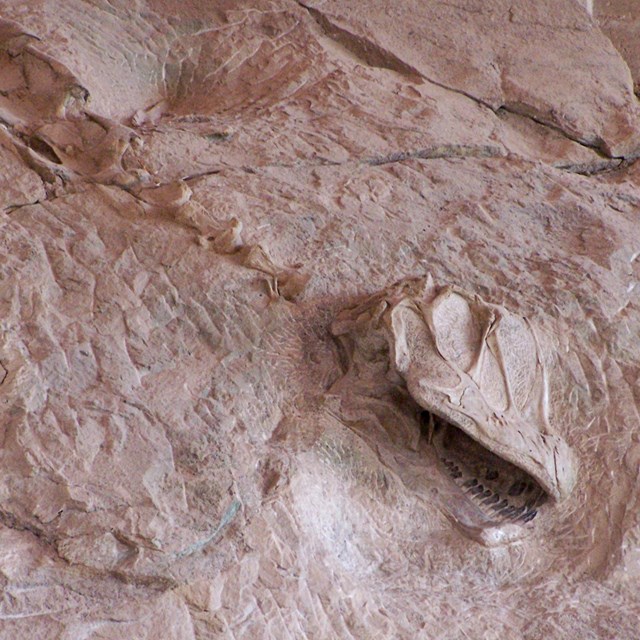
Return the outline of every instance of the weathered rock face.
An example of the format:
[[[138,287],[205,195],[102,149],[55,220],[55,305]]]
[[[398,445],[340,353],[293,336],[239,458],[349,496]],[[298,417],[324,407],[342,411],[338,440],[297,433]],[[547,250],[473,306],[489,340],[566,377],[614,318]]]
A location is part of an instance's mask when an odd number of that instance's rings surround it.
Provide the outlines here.
[[[631,0],[608,0],[597,2],[594,15],[603,32],[608,36],[629,67],[633,79],[636,96],[640,93],[640,44],[637,37],[638,30],[640,26],[640,16],[637,9],[637,5]]]
[[[0,431],[0,637],[61,639],[350,638],[567,638],[634,638],[640,611],[639,377],[640,125],[634,50],[640,13],[634,3],[580,3],[573,0],[426,2],[231,2],[0,0],[0,152],[2,160],[0,238]]]

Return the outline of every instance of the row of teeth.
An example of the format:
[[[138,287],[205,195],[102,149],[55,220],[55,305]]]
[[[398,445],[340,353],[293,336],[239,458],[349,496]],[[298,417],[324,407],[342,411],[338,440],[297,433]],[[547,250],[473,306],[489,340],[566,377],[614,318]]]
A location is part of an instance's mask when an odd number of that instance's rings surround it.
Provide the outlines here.
[[[461,485],[469,495],[476,500],[491,517],[497,516],[505,520],[528,522],[534,519],[537,514],[536,504],[536,499],[520,507],[512,506],[507,499],[503,499],[500,495],[483,486],[474,478],[465,482]],[[444,464],[448,469],[451,476],[454,480],[459,480],[463,475],[458,466],[449,460],[443,459]],[[512,496],[519,496],[528,488],[526,483],[520,481],[514,483],[507,493]]]

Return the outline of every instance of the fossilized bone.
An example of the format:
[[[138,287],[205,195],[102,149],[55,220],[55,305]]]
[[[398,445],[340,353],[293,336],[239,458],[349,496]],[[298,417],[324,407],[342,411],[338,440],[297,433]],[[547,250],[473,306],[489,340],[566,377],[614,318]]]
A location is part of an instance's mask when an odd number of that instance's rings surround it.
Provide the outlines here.
[[[553,431],[549,421],[549,390],[544,355],[534,327],[528,320],[453,286],[437,287],[430,277],[403,281],[338,316],[332,327],[334,335],[354,338],[350,358],[358,367],[373,361],[386,340],[390,368],[386,373],[387,378],[398,375],[415,401],[428,412],[431,439],[452,478],[460,478],[460,488],[481,502],[485,514],[497,511],[492,524],[508,519],[526,522],[533,518],[545,492],[556,501],[566,498],[576,482],[576,464],[568,445]],[[489,451],[484,461],[485,486],[464,480],[461,465],[471,477],[480,463],[471,463],[477,443]],[[447,429],[437,428],[448,423],[460,429],[458,462],[447,460]],[[508,486],[499,477],[499,461],[510,463],[526,474],[512,473]],[[525,503],[526,492],[530,492],[531,500]],[[526,473],[534,480],[533,484],[527,481]],[[499,498],[497,486],[504,492]]]

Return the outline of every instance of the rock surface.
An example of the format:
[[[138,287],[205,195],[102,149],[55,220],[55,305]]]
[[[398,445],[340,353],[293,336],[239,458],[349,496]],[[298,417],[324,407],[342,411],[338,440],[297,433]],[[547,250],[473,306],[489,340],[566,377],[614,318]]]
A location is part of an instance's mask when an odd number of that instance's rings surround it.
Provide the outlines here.
[[[640,9],[632,2],[581,3],[574,0],[421,2],[245,1],[0,0],[0,157],[0,240],[0,434],[0,637],[49,640],[351,638],[635,638],[640,610],[637,582],[640,577],[640,287],[640,108],[636,95]],[[421,406],[368,320],[351,327],[365,334],[363,351],[345,351],[335,336],[335,319],[401,280],[431,276],[434,282],[460,288],[527,321],[541,342],[531,366],[547,365],[549,383],[542,388],[550,431],[570,449],[576,485],[559,500],[547,500],[530,521],[491,527],[472,537],[446,506],[446,486],[462,512],[472,504],[449,486],[421,422]],[[482,326],[452,322],[452,349]],[[528,397],[525,366],[512,382]],[[486,436],[487,455],[501,452]]]
[[[637,36],[640,25],[640,16],[637,5],[633,0],[603,0],[596,3],[595,17],[604,34],[607,35],[629,67],[633,79],[636,96],[640,93],[640,43]]]

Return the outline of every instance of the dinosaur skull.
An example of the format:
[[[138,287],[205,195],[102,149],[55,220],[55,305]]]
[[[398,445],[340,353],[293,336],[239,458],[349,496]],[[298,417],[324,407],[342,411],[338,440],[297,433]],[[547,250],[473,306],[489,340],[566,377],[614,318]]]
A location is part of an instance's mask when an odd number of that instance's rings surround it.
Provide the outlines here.
[[[535,516],[537,506],[548,497],[558,502],[570,494],[576,478],[574,458],[565,441],[553,431],[549,421],[548,372],[538,335],[530,321],[453,286],[437,287],[429,277],[404,281],[339,315],[332,327],[334,335],[353,338],[350,358],[361,368],[374,360],[373,353],[379,354],[385,342],[388,347],[388,364],[384,376],[405,385],[414,401],[424,409],[429,439],[438,450],[438,456],[463,492],[480,503],[487,522],[495,525],[506,520],[526,522]]]

